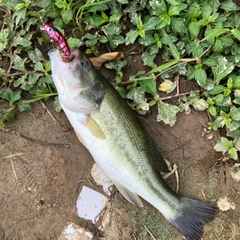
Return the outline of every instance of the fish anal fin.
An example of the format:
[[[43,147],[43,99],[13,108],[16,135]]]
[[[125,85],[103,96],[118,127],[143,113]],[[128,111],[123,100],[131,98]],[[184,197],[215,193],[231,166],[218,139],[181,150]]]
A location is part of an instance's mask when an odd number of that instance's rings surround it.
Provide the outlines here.
[[[135,205],[139,207],[143,207],[143,204],[139,196],[135,193],[130,191],[120,184],[113,181],[114,184],[122,195],[130,202]]]
[[[88,119],[85,125],[92,134],[96,137],[100,139],[104,140],[106,137],[100,126],[98,124],[93,118],[89,117],[88,118]]]

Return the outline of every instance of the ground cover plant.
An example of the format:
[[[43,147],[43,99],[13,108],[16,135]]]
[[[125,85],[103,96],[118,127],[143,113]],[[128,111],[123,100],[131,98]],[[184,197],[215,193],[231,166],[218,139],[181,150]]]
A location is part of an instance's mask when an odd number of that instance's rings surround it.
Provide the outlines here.
[[[231,0],[221,2],[217,0],[209,1],[174,0],[158,1],[153,0],[131,1],[126,0],[78,1],[59,0],[55,1],[8,1],[0,0],[0,7],[1,17],[0,46],[1,65],[0,72],[1,81],[0,90],[0,98],[5,102],[0,114],[0,126],[4,127],[5,121],[12,122],[17,111],[31,110],[31,102],[54,97],[54,106],[56,110],[60,111],[55,87],[52,81],[50,63],[46,52],[40,50],[50,45],[49,38],[41,29],[42,23],[51,23],[67,36],[70,47],[76,46],[85,48],[85,53],[98,56],[104,47],[106,51],[119,51],[123,48],[129,48],[135,45],[142,50],[141,58],[146,67],[144,71],[138,72],[126,78],[123,72],[128,66],[131,56],[122,60],[106,63],[105,68],[116,70],[116,77],[111,81],[122,97],[126,98],[134,109],[140,114],[145,114],[154,106],[158,109],[156,120],[173,126],[177,120],[177,113],[183,111],[191,115],[191,106],[198,111],[208,111],[211,120],[208,121],[209,130],[224,129],[224,135],[215,146],[216,150],[222,152],[229,158],[237,160],[240,149],[240,78],[239,74],[240,58],[240,25],[239,7]],[[183,76],[186,81],[196,82],[196,87],[188,92],[179,92],[179,84],[178,75]],[[171,99],[179,99],[176,105]]]

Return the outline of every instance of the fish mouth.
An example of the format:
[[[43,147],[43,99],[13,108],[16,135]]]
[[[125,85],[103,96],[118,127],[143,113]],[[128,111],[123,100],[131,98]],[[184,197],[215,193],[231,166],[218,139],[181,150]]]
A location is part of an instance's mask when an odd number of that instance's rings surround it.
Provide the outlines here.
[[[54,54],[57,54],[55,52],[59,53],[59,50],[54,48],[55,49],[51,49],[48,53],[49,57],[50,56]]]

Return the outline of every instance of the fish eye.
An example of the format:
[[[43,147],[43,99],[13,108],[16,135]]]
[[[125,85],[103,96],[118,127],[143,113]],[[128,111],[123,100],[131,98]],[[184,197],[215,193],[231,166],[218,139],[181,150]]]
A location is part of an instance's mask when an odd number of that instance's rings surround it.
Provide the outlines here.
[[[50,27],[46,30],[49,32],[53,31],[52,30]]]
[[[89,60],[85,59],[81,61],[78,62],[80,62],[80,66],[83,68],[88,69],[90,67],[90,63]]]

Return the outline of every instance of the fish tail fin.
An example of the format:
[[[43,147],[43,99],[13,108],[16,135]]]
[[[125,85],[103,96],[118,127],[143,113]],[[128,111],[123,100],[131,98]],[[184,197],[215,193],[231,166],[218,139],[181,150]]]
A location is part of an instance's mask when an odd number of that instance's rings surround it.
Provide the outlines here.
[[[168,221],[172,224],[172,225],[178,229],[187,239],[192,240],[200,240],[203,234],[203,225],[211,221],[212,221],[218,212],[218,208],[217,207],[207,203],[201,202],[201,201],[185,197],[182,197],[181,200],[181,211],[177,213],[175,218]]]

